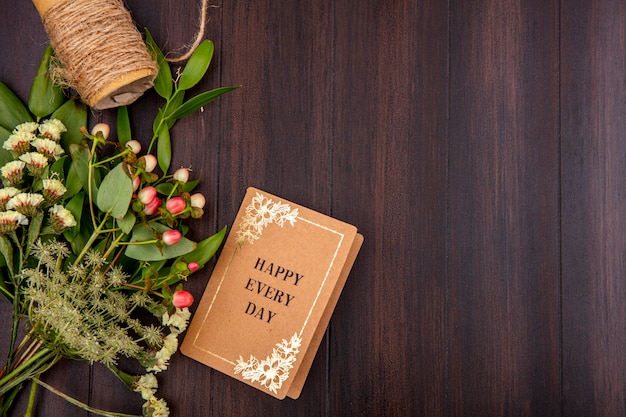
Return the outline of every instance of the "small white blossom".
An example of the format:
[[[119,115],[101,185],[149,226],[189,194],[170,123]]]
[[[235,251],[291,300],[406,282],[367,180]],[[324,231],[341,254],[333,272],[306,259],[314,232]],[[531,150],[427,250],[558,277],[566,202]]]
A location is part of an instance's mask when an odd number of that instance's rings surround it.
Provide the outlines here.
[[[12,186],[21,183],[23,176],[23,171],[26,165],[26,163],[22,161],[11,161],[6,164],[0,168],[0,174],[3,177],[5,186]]]
[[[178,346],[178,342],[177,335],[173,333],[169,333],[164,339],[162,348],[155,354],[156,363],[151,367],[146,370],[152,372],[160,372],[166,370],[169,364],[170,357],[177,351]]]
[[[8,233],[16,229],[21,225],[27,225],[28,221],[27,217],[20,213],[15,211],[5,211],[0,213],[0,234]]]
[[[66,127],[60,120],[54,119],[50,119],[42,123],[39,127],[39,131],[41,135],[49,138],[56,141],[59,141],[62,133],[67,131]]]
[[[25,163],[27,168],[33,176],[37,176],[41,175],[43,171],[48,165],[48,158],[44,155],[37,152],[30,152],[20,155],[19,159]]]
[[[26,131],[19,131],[10,135],[3,144],[3,148],[7,150],[12,151],[20,155],[24,153],[29,151],[31,143],[37,139],[34,134]]]
[[[14,128],[13,133],[24,132],[30,133],[34,134],[37,130],[39,126],[39,124],[35,122],[26,122],[19,125]]]
[[[49,139],[43,139],[39,138],[32,141],[31,145],[40,153],[48,158],[48,160],[57,159],[64,153],[63,148],[56,141]]]
[[[190,313],[188,308],[179,309],[177,308],[175,313],[171,316],[166,311],[163,315],[162,319],[163,325],[169,326],[172,333],[179,334],[186,330],[191,313]]]
[[[50,222],[53,229],[56,233],[60,233],[64,230],[68,228],[76,226],[76,220],[71,212],[61,205],[54,205],[49,209],[50,217]]]
[[[169,414],[169,409],[166,403],[163,399],[158,399],[154,396],[146,402],[143,406],[144,412],[144,416],[157,417],[169,417],[170,413]]]
[[[15,210],[29,217],[31,217],[35,215],[40,204],[44,201],[44,197],[40,194],[32,193],[18,193],[7,202],[6,207],[9,210]]]
[[[134,388],[134,391],[139,392],[144,400],[149,400],[154,397],[154,393],[155,394],[158,387],[158,382],[154,374],[148,373],[139,378]]]
[[[62,181],[53,178],[51,179],[46,179],[42,180],[43,188],[43,194],[45,199],[50,203],[56,202],[64,195],[67,190]]]
[[[6,203],[13,197],[17,194],[20,193],[20,190],[16,188],[12,187],[7,187],[0,189],[0,209],[3,210],[6,208]]]

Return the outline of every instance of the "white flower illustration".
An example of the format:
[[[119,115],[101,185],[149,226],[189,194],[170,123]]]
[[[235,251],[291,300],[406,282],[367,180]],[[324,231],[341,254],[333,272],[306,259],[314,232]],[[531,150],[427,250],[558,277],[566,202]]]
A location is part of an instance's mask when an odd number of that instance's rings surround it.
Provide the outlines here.
[[[265,359],[260,361],[252,355],[247,361],[240,356],[234,369],[235,374],[241,373],[243,378],[252,382],[257,382],[276,394],[281,387],[284,381],[288,379],[290,370],[292,369],[302,341],[296,332],[292,337],[290,341],[284,339],[273,349],[272,354]]]

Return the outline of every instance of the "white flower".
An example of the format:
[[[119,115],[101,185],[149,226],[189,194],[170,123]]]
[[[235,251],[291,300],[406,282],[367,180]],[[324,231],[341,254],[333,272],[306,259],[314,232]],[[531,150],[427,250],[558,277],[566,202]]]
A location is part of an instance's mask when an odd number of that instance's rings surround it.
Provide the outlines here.
[[[43,186],[43,193],[44,197],[48,202],[52,203],[58,201],[63,195],[67,190],[66,188],[60,180],[53,178],[51,179],[46,179],[42,180]]]
[[[144,412],[144,416],[159,417],[169,417],[169,409],[166,403],[163,399],[158,399],[154,396],[148,400],[143,406]],[[149,414],[146,414],[146,410]]]
[[[3,212],[0,212],[0,233],[2,234],[10,232],[16,229],[21,225],[27,225],[28,221],[27,217],[20,213],[15,211],[7,211]]]
[[[177,351],[178,345],[178,339],[176,334],[171,333],[165,337],[163,341],[164,343],[162,347],[155,355],[156,363],[151,367],[146,370],[152,372],[158,372],[166,370],[170,359],[173,354]]]
[[[35,215],[40,204],[44,201],[44,197],[40,194],[32,193],[19,193],[14,196],[7,202],[6,207],[9,210],[15,210],[22,214],[26,216],[31,217]]]
[[[4,210],[7,202],[13,197],[17,194],[20,193],[20,190],[16,188],[12,187],[6,187],[1,189],[0,190],[0,209]]]
[[[11,186],[19,184],[23,178],[23,171],[26,163],[22,161],[11,161],[6,164],[0,168],[0,174],[4,179],[5,186]]]
[[[62,133],[67,131],[67,130],[63,123],[56,119],[50,119],[42,123],[39,127],[39,132],[44,136],[56,141],[59,141]]]
[[[48,158],[44,155],[37,152],[29,152],[24,154],[19,157],[20,160],[26,163],[26,166],[33,176],[38,176],[42,174],[43,170],[47,167],[48,163]]]
[[[158,382],[154,374],[148,373],[139,378],[134,388],[134,392],[139,392],[144,400],[149,400],[154,397],[154,395],[158,387]]]
[[[186,330],[191,313],[190,313],[188,308],[178,309],[177,307],[176,313],[171,316],[166,311],[163,315],[163,325],[169,326],[171,331],[175,334],[179,334]]]
[[[32,133],[34,134],[37,130],[39,126],[39,124],[35,122],[26,122],[19,125],[14,128],[13,133],[23,132]]]
[[[15,152],[19,155],[24,153],[30,150],[30,143],[37,139],[35,135],[27,131],[19,131],[10,135],[3,144],[3,148],[7,150]]]
[[[60,233],[64,230],[68,228],[76,226],[76,220],[71,212],[61,205],[55,205],[49,209],[50,217],[50,222],[53,229],[56,233]]]
[[[46,156],[50,160],[54,159],[58,159],[64,152],[63,148],[56,141],[49,139],[41,139],[39,138],[32,141],[31,145],[36,148],[38,152]]]

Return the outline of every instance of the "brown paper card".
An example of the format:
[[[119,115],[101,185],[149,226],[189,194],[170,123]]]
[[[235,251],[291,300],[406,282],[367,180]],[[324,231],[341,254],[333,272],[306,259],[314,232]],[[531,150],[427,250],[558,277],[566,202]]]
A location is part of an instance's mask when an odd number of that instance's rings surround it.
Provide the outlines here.
[[[362,243],[363,239],[354,226],[253,188],[249,188],[181,347],[182,353],[209,366],[278,398],[299,396],[342,289]]]

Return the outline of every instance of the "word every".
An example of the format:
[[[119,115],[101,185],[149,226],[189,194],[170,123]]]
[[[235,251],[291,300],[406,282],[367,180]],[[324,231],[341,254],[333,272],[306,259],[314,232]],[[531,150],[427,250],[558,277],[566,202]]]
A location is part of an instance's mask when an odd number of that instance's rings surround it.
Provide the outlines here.
[[[244,288],[249,291],[255,293],[279,304],[284,304],[287,308],[295,296],[288,293],[278,288],[256,279],[249,278]],[[296,287],[300,281],[304,276],[296,272],[270,262],[268,262],[264,259],[258,258],[254,267],[257,270],[279,279],[285,282],[289,282]],[[259,306],[254,302],[249,301],[244,313],[270,324],[277,313],[265,307]]]

